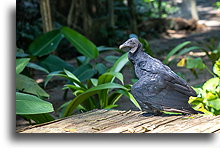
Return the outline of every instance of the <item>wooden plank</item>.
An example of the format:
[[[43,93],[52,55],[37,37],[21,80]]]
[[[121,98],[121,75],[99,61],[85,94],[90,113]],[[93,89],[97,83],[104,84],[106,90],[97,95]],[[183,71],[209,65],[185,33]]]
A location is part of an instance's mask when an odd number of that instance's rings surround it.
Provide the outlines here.
[[[182,129],[177,132],[181,133],[211,133],[215,131],[216,130],[220,129],[220,119],[218,115],[218,117],[208,116],[202,116],[204,117],[197,119],[199,120],[195,120],[198,122],[193,123],[192,126],[186,129]]]
[[[202,117],[197,115],[196,116],[190,115],[192,116],[184,116],[180,118],[179,119],[169,123],[162,125],[154,130],[153,132],[156,133],[176,133],[178,130],[188,128],[186,127],[190,127],[192,126],[192,122],[193,120],[197,120],[197,119]],[[151,131],[150,132],[151,134]]]
[[[147,117],[140,115],[144,112],[138,111],[124,111],[110,110],[112,111],[106,110],[95,110],[83,113],[75,115],[62,119],[57,120],[47,123],[28,127],[16,132],[23,133],[219,133],[220,127],[220,116],[195,115],[181,116],[177,115],[167,116],[149,116]]]

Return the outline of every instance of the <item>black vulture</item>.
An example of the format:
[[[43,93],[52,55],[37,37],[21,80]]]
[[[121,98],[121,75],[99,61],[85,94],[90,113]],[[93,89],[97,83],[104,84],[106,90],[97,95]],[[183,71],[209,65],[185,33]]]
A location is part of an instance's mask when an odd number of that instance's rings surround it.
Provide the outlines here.
[[[129,49],[128,57],[129,61],[133,64],[137,78],[139,79],[131,88],[131,92],[140,105],[143,111],[147,111],[149,113],[159,114],[163,111],[180,113],[187,114],[196,114],[199,112],[194,110],[188,102],[190,96],[196,96],[196,92],[188,85],[186,81],[173,72],[169,67],[165,65],[159,60],[152,57],[143,51],[142,44],[135,38],[131,38],[124,43],[118,48],[122,49],[126,49],[125,48]]]

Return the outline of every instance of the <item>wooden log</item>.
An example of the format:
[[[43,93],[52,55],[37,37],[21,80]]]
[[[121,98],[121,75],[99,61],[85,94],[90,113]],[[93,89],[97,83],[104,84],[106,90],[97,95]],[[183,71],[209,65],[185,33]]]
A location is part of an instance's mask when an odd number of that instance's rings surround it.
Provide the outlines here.
[[[220,116],[200,115],[202,114],[196,115],[184,115],[186,116],[179,115],[153,116],[146,116],[148,117],[143,116],[141,111],[132,111],[104,110],[93,110],[91,111],[71,116],[63,119],[59,119],[54,121],[42,124],[31,126],[21,129],[16,132],[21,133],[220,133]]]

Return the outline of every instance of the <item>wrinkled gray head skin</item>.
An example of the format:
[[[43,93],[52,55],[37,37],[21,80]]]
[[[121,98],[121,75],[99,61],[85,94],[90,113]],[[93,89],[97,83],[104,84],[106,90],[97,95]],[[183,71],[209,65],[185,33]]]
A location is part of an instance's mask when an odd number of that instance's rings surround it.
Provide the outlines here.
[[[141,43],[137,40],[139,39],[133,38],[130,39],[126,41],[126,42],[121,45],[120,45],[119,49],[129,49],[129,52],[133,53],[137,51],[136,50],[141,46]]]

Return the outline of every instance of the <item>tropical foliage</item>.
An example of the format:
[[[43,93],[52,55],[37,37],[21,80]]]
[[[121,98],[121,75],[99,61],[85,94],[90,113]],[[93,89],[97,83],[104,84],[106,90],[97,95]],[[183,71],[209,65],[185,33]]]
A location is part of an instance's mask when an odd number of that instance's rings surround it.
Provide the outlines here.
[[[215,63],[213,68],[213,72],[215,75],[216,76],[212,78],[205,82],[202,87],[198,88],[195,88],[196,91],[198,95],[197,97],[191,97],[189,101],[189,103],[193,105],[196,110],[204,112],[206,114],[216,115],[220,115],[220,59],[218,59]]]

